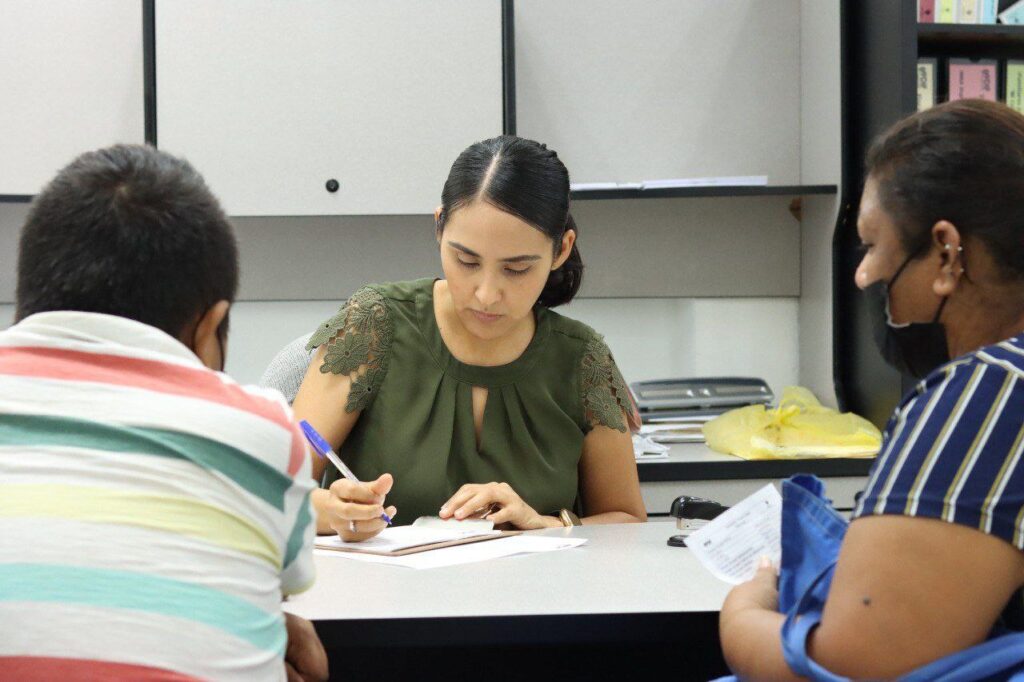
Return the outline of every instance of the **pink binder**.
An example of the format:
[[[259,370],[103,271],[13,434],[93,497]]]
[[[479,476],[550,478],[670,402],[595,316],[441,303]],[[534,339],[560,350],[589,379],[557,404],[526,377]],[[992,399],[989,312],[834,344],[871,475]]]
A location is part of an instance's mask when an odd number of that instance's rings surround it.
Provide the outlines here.
[[[976,98],[997,101],[998,86],[997,79],[997,62],[993,60],[984,60],[950,59],[948,71],[949,97],[950,101],[962,99]]]
[[[935,4],[936,0],[918,0],[918,23],[935,23]]]

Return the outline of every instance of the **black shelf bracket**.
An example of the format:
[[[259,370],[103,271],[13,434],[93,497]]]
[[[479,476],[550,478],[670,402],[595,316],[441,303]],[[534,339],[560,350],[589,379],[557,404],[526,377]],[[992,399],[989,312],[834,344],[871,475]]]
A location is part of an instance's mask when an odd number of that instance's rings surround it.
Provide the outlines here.
[[[142,0],[144,95],[144,138],[146,143],[155,147],[157,146],[157,116],[156,69],[155,0]]]
[[[502,74],[503,96],[503,134],[510,135],[516,135],[516,94],[515,71],[514,18],[514,0],[502,0],[501,8],[502,12]]]

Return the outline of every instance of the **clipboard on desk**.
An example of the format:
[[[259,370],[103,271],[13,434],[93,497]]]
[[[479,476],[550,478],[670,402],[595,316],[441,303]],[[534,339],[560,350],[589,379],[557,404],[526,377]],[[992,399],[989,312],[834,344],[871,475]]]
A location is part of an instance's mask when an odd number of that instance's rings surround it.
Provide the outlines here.
[[[393,557],[397,557],[459,545],[480,542],[518,535],[523,531],[501,531],[474,529],[435,528],[418,526],[398,526],[384,529],[380,534],[370,539],[358,542],[345,542],[338,536],[319,536],[315,543],[315,548],[333,551]]]

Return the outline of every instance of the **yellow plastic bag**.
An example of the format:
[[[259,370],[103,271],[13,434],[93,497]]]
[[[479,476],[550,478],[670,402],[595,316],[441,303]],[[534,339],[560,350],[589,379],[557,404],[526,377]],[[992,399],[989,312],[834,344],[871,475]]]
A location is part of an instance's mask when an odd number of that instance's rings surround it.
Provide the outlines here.
[[[875,426],[863,418],[851,413],[841,413],[821,405],[809,390],[801,387],[786,387],[778,408],[771,409],[761,405],[753,405],[731,410],[706,423],[703,430],[708,446],[717,451],[750,459],[874,457],[881,447],[881,434]]]

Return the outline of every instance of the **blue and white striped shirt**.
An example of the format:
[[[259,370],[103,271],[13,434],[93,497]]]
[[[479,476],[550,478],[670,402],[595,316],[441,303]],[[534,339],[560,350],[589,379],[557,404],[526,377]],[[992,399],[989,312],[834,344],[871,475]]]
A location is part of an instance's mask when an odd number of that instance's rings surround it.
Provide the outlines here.
[[[881,452],[872,470],[868,483],[852,517],[889,514],[934,518],[975,528],[1024,548],[1024,334],[960,357],[936,370],[904,397],[885,430]]]

